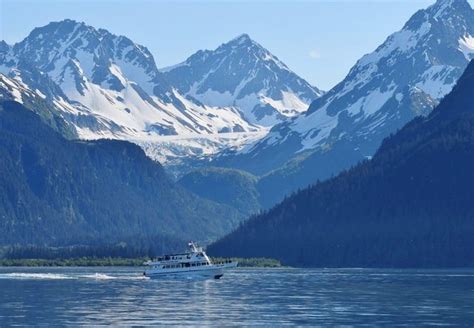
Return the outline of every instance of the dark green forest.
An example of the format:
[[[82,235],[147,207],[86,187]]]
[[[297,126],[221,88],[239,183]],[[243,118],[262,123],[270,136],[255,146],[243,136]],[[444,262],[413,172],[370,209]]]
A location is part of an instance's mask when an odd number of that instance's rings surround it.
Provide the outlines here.
[[[295,193],[273,208],[253,217],[230,234],[209,247],[209,253],[214,256],[239,257],[268,257],[280,260],[283,265],[317,267],[474,267],[474,61],[469,66],[455,88],[427,118],[416,118],[395,134],[386,139],[372,160],[363,162],[333,178]]]
[[[179,184],[196,194],[202,197],[213,201],[231,206],[237,209],[247,216],[255,213],[259,211],[261,207],[259,200],[260,195],[257,189],[257,184],[258,178],[246,172],[234,169],[210,167],[195,170],[185,175],[179,180]]]
[[[16,102],[4,101],[0,106],[0,245],[29,244],[48,246],[87,245],[112,245],[125,241],[153,239],[153,243],[158,245],[173,244],[191,239],[207,241],[232,230],[244,216],[233,208],[200,198],[173,182],[166,174],[160,164],[149,159],[139,147],[128,142],[107,140],[93,141],[75,141],[67,140],[40,120],[39,116]]]

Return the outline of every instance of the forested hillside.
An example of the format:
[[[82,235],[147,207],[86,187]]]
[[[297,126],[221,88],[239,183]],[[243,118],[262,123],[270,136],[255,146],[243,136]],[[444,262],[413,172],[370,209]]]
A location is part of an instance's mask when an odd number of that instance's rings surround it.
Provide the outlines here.
[[[245,215],[254,214],[259,211],[261,207],[259,201],[259,193],[256,187],[257,181],[256,177],[246,172],[234,169],[218,168],[211,167],[209,168],[204,168],[192,171],[184,176],[179,180],[179,184],[198,195],[202,197],[213,201],[231,206],[237,209]]]
[[[43,123],[37,115],[16,102],[8,101],[0,103],[0,245],[15,244],[65,245],[80,244],[107,244],[138,239],[153,239],[153,243],[165,242],[171,244],[169,240],[193,239],[204,241],[221,236],[236,226],[243,216],[229,206],[225,206],[200,198],[177,185],[168,178],[160,165],[148,158],[138,146],[127,142],[106,140],[94,141],[69,141]]]
[[[455,88],[427,118],[416,118],[397,133],[386,139],[372,160],[364,162],[334,178],[298,192],[264,214],[255,217],[229,235],[209,247],[209,253],[214,256],[267,257],[279,259],[285,265],[323,267],[458,267],[474,265],[474,118],[474,62],[471,62]]]

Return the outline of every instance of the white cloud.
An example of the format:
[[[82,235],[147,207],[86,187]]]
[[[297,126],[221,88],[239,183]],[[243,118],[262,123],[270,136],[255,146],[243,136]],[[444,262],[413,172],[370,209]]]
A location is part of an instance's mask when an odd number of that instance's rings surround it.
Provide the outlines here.
[[[321,55],[319,51],[315,49],[311,50],[308,54],[309,57],[313,59],[320,59],[321,57]]]

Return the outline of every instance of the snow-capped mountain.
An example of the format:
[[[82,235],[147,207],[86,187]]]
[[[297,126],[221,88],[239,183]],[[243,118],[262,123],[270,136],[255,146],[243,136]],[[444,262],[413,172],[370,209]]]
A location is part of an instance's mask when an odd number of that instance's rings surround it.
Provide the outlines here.
[[[269,127],[306,110],[311,102],[321,96],[322,92],[298,76],[274,55],[250,38],[246,33],[212,50],[201,50],[195,53],[184,62],[161,70],[171,84],[182,93],[195,99],[206,105],[224,107],[237,107],[246,119],[252,123]]]
[[[38,90],[60,111],[65,118],[76,126],[79,137],[89,139],[106,137],[141,141],[155,136],[197,134],[208,135],[229,132],[257,132],[262,129],[246,121],[237,109],[203,105],[182,95],[171,86],[157,69],[154,58],[146,48],[123,36],[116,36],[103,29],[96,29],[83,23],[70,20],[65,20],[34,29],[27,38],[11,47],[4,43],[0,43],[0,72],[10,77],[13,75],[32,90]],[[42,79],[48,83],[37,83]]]
[[[443,96],[449,92],[468,64],[469,59],[474,58],[474,12],[466,0],[438,0],[435,4],[424,10],[418,11],[399,32],[394,33],[376,50],[360,59],[342,82],[312,103],[308,111],[272,128],[270,133],[263,139],[241,150],[239,154],[230,156],[224,159],[230,165],[241,167],[260,174],[280,167],[285,163],[291,167],[292,174],[299,171],[294,167],[295,161],[303,161],[310,157],[311,165],[307,168],[306,185],[319,178],[324,178],[345,168],[366,157],[372,156],[384,138],[395,131],[417,115],[424,115],[430,112]]]

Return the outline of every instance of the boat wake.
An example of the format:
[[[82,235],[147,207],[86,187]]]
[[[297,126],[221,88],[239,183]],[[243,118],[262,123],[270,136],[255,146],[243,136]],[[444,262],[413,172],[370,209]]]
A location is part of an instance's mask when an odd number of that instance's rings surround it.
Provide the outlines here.
[[[74,279],[73,277],[62,274],[44,273],[3,273],[5,274],[0,274],[0,279],[10,279],[31,280],[61,280]]]
[[[142,276],[137,275],[129,276],[113,276],[101,273],[90,274],[84,275],[70,275],[66,274],[46,273],[0,273],[0,279],[13,280],[148,280],[149,278]]]
[[[79,276],[79,278],[87,279],[100,280],[149,280],[149,278],[141,275],[127,276],[112,276],[105,274],[100,273],[96,273],[94,274]]]

